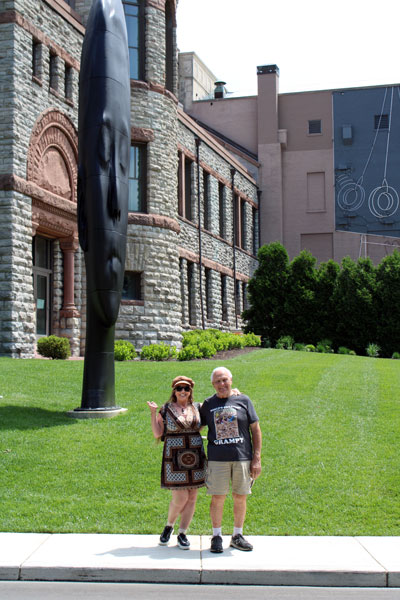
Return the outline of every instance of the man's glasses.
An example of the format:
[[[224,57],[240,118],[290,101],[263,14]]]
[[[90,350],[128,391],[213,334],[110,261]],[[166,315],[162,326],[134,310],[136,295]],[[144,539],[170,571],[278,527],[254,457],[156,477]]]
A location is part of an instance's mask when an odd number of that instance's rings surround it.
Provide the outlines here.
[[[176,385],[175,390],[179,392],[183,391],[188,392],[190,391],[190,387],[188,386],[177,386]]]

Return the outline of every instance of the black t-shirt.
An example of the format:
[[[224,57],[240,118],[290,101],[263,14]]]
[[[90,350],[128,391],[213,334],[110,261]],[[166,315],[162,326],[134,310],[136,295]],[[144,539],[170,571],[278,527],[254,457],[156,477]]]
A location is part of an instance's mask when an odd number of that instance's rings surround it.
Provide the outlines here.
[[[252,460],[252,446],[249,425],[259,420],[251,400],[243,394],[236,396],[232,395],[228,398],[220,398],[215,394],[205,400],[200,410],[202,425],[208,425],[208,460],[215,461],[233,461]]]

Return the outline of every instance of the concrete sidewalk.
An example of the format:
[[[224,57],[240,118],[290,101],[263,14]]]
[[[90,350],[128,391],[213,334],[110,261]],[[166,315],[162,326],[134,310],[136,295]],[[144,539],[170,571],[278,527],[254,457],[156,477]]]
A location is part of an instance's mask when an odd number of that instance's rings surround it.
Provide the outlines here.
[[[216,584],[376,587],[400,587],[400,537],[276,537],[246,536],[254,546],[253,552],[242,552],[229,547],[230,537],[224,537],[224,554],[212,554],[209,549],[210,536],[189,536],[191,547],[189,551],[183,551],[176,546],[176,536],[172,537],[169,547],[158,546],[159,535],[0,533],[0,580],[87,581]]]

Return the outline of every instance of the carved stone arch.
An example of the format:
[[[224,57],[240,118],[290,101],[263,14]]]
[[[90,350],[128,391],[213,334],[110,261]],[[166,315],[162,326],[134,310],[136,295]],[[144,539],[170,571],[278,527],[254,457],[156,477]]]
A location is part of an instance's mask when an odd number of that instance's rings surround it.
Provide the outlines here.
[[[56,109],[48,109],[38,118],[33,128],[29,145],[27,161],[27,180],[33,182],[39,187],[65,199],[76,202],[77,175],[78,141],[77,131],[68,117]]]

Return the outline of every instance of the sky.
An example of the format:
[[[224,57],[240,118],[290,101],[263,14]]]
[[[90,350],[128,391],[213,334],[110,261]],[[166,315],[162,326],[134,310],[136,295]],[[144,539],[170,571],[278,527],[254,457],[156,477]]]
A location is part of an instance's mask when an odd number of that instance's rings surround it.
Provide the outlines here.
[[[179,51],[184,52],[194,51],[219,80],[225,81],[227,90],[235,96],[255,95],[257,91],[257,66],[276,64],[280,71],[279,89],[280,93],[348,87],[393,84],[400,83],[400,0],[380,0],[376,2],[365,0],[278,0],[274,2],[267,0],[179,0],[177,14],[177,38]]]

